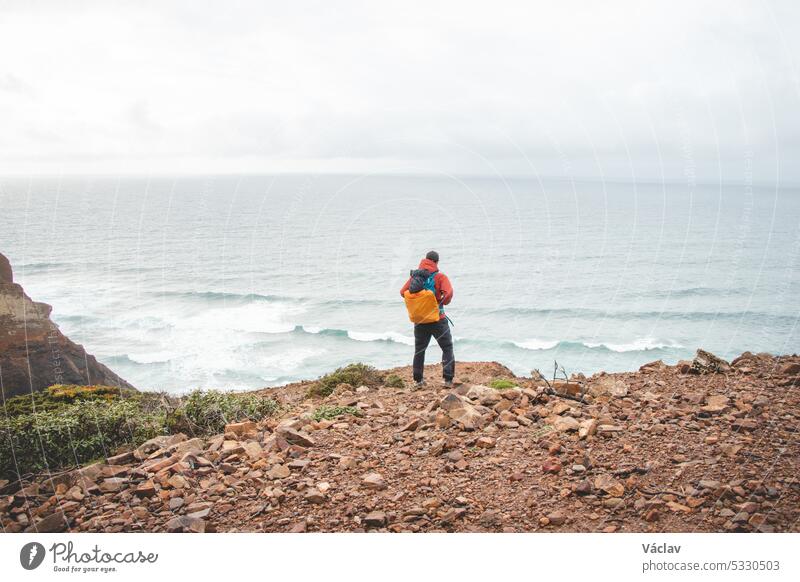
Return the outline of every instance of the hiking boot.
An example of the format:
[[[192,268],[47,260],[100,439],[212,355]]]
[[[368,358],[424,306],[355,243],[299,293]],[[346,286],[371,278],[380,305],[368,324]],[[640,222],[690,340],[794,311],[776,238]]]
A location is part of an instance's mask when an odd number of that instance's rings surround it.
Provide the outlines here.
[[[443,385],[444,387],[449,389],[452,388],[453,388],[454,384],[452,380],[444,380]]]
[[[414,388],[417,389],[421,388],[425,386],[425,384],[424,380],[414,381]]]

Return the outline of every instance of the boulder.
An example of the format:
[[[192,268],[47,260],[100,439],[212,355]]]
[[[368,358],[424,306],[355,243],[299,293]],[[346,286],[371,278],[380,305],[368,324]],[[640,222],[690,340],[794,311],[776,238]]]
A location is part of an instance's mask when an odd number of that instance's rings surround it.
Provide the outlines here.
[[[160,450],[164,450],[177,443],[187,440],[188,437],[182,433],[171,435],[164,435],[155,437],[143,443],[133,451],[134,457],[139,460],[144,460],[154,453]]]
[[[326,500],[326,496],[323,492],[316,488],[311,488],[304,494],[304,498],[306,502],[313,504],[323,504]]]
[[[476,401],[485,406],[492,406],[500,402],[503,396],[495,389],[482,385],[471,385],[464,396],[471,400]]]
[[[568,416],[554,416],[551,423],[555,430],[561,432],[578,431],[580,427],[579,421],[572,417]]]
[[[614,436],[625,431],[622,426],[611,424],[598,424],[597,426],[596,433],[601,436],[609,437]]]
[[[387,520],[385,512],[379,511],[373,511],[366,515],[363,521],[366,526],[370,527],[377,528],[385,526]]]
[[[546,462],[542,464],[542,471],[545,473],[550,473],[555,474],[561,471],[562,467],[558,459],[550,458]]]
[[[260,443],[256,441],[248,441],[242,445],[245,453],[249,458],[254,460],[259,458],[263,455],[263,451],[262,447]]]
[[[230,423],[225,426],[225,433],[234,435],[240,439],[247,437],[255,437],[258,431],[258,427],[255,422],[248,420],[242,422]]]
[[[42,519],[32,524],[25,529],[25,533],[32,533],[36,532],[41,533],[56,533],[63,532],[69,529],[69,522],[62,511],[56,512],[46,516]]]
[[[752,361],[756,360],[758,357],[751,352],[745,351],[739,356],[738,356],[731,361],[731,366],[734,367],[747,366],[751,365]]]
[[[578,382],[565,380],[555,380],[553,384],[553,389],[559,394],[563,394],[576,397],[581,397],[584,393],[584,388],[582,384]]]
[[[108,465],[124,465],[130,463],[134,461],[134,456],[132,451],[128,451],[111,457],[107,457],[106,461]]]
[[[439,403],[440,407],[444,410],[449,418],[463,429],[469,431],[481,428],[486,424],[486,420],[474,405],[471,404],[468,400],[453,393],[449,393]]]
[[[599,377],[592,379],[591,383],[588,388],[588,392],[593,396],[609,395],[613,397],[625,397],[628,393],[628,388],[624,381],[611,375],[604,375]]]
[[[584,439],[588,437],[596,434],[598,425],[599,423],[597,419],[587,419],[580,422],[580,425],[578,430],[579,438]]]
[[[135,489],[134,494],[138,497],[144,498],[153,496],[156,492],[155,484],[154,484],[153,480],[148,480],[139,484]]]
[[[643,373],[649,373],[662,371],[667,368],[666,364],[660,359],[645,364],[640,367],[639,371]]]
[[[207,530],[206,522],[202,519],[187,515],[183,515],[174,518],[168,521],[164,528],[169,532],[173,533],[184,532],[203,533]]]
[[[183,489],[188,486],[188,482],[186,478],[179,474],[174,474],[166,481],[170,486],[176,489]]]
[[[489,437],[481,437],[476,440],[475,447],[487,449],[495,447],[495,440]]]
[[[416,417],[409,420],[405,421],[400,430],[402,432],[408,432],[417,430],[422,423],[422,419]]]
[[[182,440],[169,446],[166,450],[166,453],[177,457],[181,457],[189,453],[197,455],[201,454],[204,450],[205,444],[204,440],[200,438],[194,438],[186,440]]]
[[[594,483],[595,488],[603,491],[612,497],[622,497],[625,491],[624,485],[618,480],[607,474],[601,474],[596,477]]]
[[[130,472],[130,468],[125,465],[107,465],[102,468],[101,476],[105,478],[118,477],[126,474]]]
[[[291,475],[291,471],[288,466],[282,464],[278,464],[274,466],[266,473],[266,477],[271,480],[282,479],[289,477]]]
[[[782,375],[791,376],[800,375],[800,362],[792,362],[784,364],[780,367],[780,372]]]
[[[362,477],[362,486],[367,489],[380,490],[385,489],[387,485],[383,477],[378,472],[372,472],[367,474]]]
[[[550,525],[557,526],[563,525],[567,520],[566,516],[562,512],[556,511],[551,513],[547,514],[547,519]]]
[[[692,363],[692,372],[697,374],[716,373],[725,373],[731,370],[730,364],[726,361],[703,349],[698,349]]]
[[[263,442],[263,447],[264,451],[269,452],[284,451],[288,449],[290,445],[288,441],[281,434],[271,434],[265,438]]]
[[[99,488],[101,492],[106,493],[111,493],[120,491],[126,484],[129,480],[126,478],[117,477],[113,477],[104,480],[99,484]]]
[[[706,404],[700,408],[702,411],[710,413],[717,413],[722,412],[728,408],[729,404],[729,398],[725,395],[715,394],[717,395],[711,395],[706,398]]]
[[[300,446],[306,448],[314,447],[316,443],[312,437],[306,433],[286,426],[276,428],[277,436],[281,437],[290,444]]]

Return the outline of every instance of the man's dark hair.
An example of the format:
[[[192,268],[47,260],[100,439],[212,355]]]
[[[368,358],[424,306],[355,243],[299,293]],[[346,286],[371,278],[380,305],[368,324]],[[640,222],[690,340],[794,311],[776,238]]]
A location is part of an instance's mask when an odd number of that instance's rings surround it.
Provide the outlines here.
[[[426,255],[426,259],[428,259],[436,263],[440,262],[439,261],[439,256],[438,252],[434,251],[429,251]]]

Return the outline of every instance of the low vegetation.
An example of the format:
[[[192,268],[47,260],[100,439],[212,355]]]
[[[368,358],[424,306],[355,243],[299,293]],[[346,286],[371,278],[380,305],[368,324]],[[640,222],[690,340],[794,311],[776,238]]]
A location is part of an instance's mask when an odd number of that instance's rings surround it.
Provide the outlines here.
[[[168,419],[170,433],[181,432],[193,435],[215,434],[223,431],[226,424],[243,420],[257,420],[276,414],[279,409],[278,403],[273,399],[253,393],[237,393],[214,391],[194,391],[182,399],[178,407],[173,410]]]
[[[358,408],[350,406],[340,406],[322,405],[316,409],[312,415],[313,420],[317,421],[326,420],[331,420],[346,415],[350,415],[359,417],[364,415]]]
[[[178,398],[161,393],[147,393],[102,386],[54,386],[32,395],[18,396],[6,400],[0,410],[0,478],[16,479],[18,475],[79,465],[113,454],[122,447],[134,447],[155,436],[180,432],[198,436],[221,433],[226,423],[247,419],[258,420],[276,413],[280,407],[274,399],[251,393],[196,391]]]
[[[397,374],[392,373],[387,376],[384,382],[384,386],[392,388],[404,388],[406,384],[405,380]]]
[[[43,412],[57,410],[69,404],[85,401],[103,401],[107,402],[119,398],[132,397],[139,394],[133,390],[99,385],[95,386],[59,385],[51,386],[42,391],[27,395],[10,398],[4,402],[3,412],[7,415],[14,416],[36,412]]]
[[[380,373],[372,366],[361,363],[355,363],[339,368],[332,372],[323,376],[309,388],[309,395],[326,397],[331,394],[339,384],[348,384],[355,387],[363,385],[374,387],[380,384],[382,379]]]
[[[512,388],[518,385],[514,382],[507,379],[493,379],[489,384],[489,386],[495,389],[499,390],[503,390]]]

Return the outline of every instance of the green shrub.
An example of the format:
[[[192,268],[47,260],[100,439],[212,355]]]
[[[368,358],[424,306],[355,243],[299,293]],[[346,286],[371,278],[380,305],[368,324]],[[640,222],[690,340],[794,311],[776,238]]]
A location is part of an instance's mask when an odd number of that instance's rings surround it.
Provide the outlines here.
[[[404,379],[398,375],[393,373],[387,376],[384,382],[384,386],[392,388],[404,388],[406,384]]]
[[[247,419],[258,420],[277,412],[280,406],[274,399],[251,393],[208,392],[196,391],[184,397],[171,397],[163,393],[133,392],[126,399],[105,390],[78,390],[53,387],[38,395],[18,397],[23,400],[8,399],[5,405],[12,404],[13,414],[3,414],[0,407],[0,478],[16,479],[18,475],[70,466],[77,466],[112,454],[121,446],[132,448],[157,435],[183,432],[196,436],[223,432],[225,424]],[[24,412],[37,402],[36,412]]]
[[[136,400],[121,400],[105,401],[90,400],[76,402],[57,411],[52,410],[12,416],[0,416],[0,476],[15,479],[16,475],[48,469],[52,471],[62,466],[82,464],[113,453],[116,448],[124,444],[135,446],[154,436],[165,433],[164,414],[159,412],[143,413]]]
[[[361,385],[374,386],[378,385],[381,380],[380,374],[374,367],[361,363],[354,363],[343,367],[339,368],[333,372],[323,376],[314,384],[309,389],[309,394],[313,396],[326,396],[331,395],[338,384],[346,383],[356,387]]]
[[[317,421],[324,420],[331,420],[340,416],[349,415],[360,417],[364,414],[357,408],[350,406],[340,406],[322,405],[316,409],[312,415],[313,420]]]
[[[180,405],[168,414],[168,426],[171,432],[186,432],[194,435],[215,434],[223,431],[226,424],[246,420],[260,420],[265,417],[274,415],[279,409],[277,401],[271,398],[252,393],[240,393],[196,390],[192,392],[181,401]]]
[[[6,400],[2,409],[7,415],[12,416],[37,412],[54,411],[70,405],[75,402],[82,401],[96,400],[109,401],[121,398],[136,398],[141,394],[133,390],[100,385],[92,386],[66,385],[54,385],[43,390],[28,394],[15,396]]]
[[[511,388],[517,386],[516,382],[506,379],[494,379],[488,384],[493,388],[499,390],[503,390]]]

